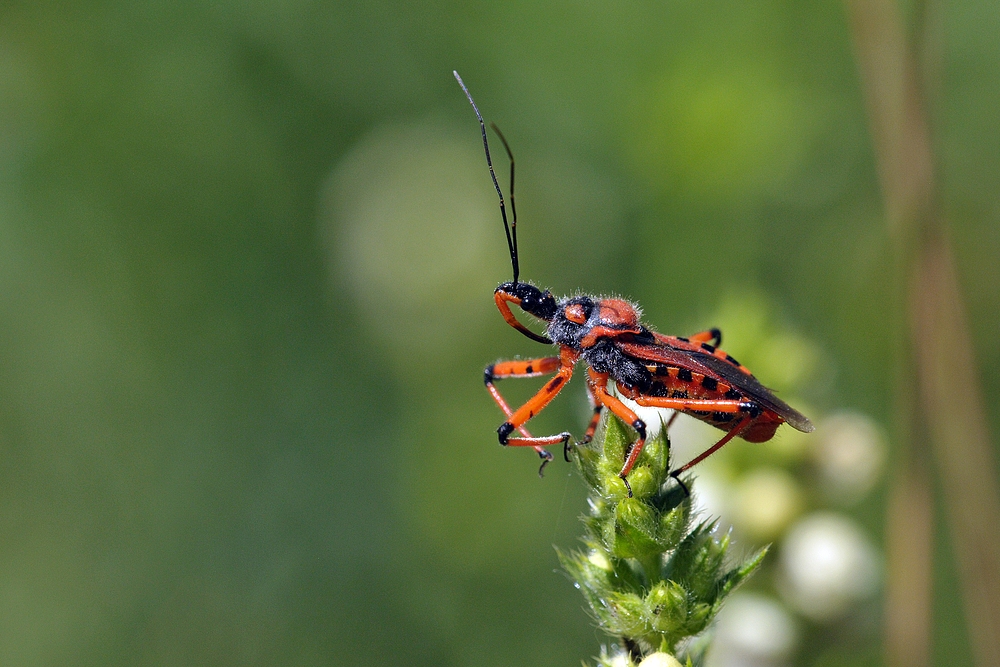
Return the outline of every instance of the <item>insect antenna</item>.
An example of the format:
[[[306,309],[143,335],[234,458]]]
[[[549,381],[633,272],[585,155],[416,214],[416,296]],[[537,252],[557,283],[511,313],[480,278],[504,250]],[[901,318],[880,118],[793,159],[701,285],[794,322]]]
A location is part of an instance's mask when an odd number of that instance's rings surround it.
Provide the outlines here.
[[[506,141],[494,125],[493,128],[500,137],[507,151],[511,161],[511,195],[512,213],[514,220],[514,229],[513,234],[507,218],[504,197],[495,174],[491,159],[487,136],[486,127],[481,114],[470,93],[457,71],[452,72],[473,108],[480,123],[486,158],[491,177],[497,193],[513,268],[513,281],[516,286],[518,282],[519,270],[516,240],[516,213],[513,200],[513,173],[514,167],[513,158]]]
[[[508,155],[510,166],[510,176],[509,185],[510,201],[512,212],[511,233],[513,244],[513,254],[512,259],[516,266],[518,259],[518,248],[516,232],[517,218],[514,190],[515,182],[514,178],[515,172],[515,161],[508,143],[504,136],[496,124],[492,120],[489,127],[494,131],[501,141]],[[515,275],[515,284],[517,281],[517,276]]]

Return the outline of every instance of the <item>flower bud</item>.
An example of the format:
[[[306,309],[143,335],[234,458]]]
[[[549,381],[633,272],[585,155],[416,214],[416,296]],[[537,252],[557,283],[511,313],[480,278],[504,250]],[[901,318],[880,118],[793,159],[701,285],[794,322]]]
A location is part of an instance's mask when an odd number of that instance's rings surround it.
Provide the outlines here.
[[[656,652],[647,656],[639,663],[638,667],[682,667],[681,663],[674,657],[664,652]]]
[[[615,538],[613,551],[616,556],[623,557],[645,559],[650,554],[660,550],[656,539],[657,533],[657,522],[653,510],[647,505],[635,498],[626,498],[617,506],[615,514]]]
[[[629,475],[628,479],[632,489],[634,498],[645,498],[656,492],[658,485],[648,466],[636,466]]]
[[[676,582],[664,581],[655,585],[646,598],[646,610],[650,625],[659,632],[668,633],[674,632],[687,621],[688,612],[687,597],[684,589]]]

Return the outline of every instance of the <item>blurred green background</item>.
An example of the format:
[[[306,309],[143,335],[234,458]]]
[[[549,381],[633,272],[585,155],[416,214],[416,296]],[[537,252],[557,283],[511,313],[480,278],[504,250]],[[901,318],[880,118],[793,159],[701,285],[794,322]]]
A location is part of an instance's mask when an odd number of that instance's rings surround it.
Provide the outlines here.
[[[495,442],[501,415],[482,387],[482,367],[495,359],[548,353],[503,324],[490,295],[511,270],[474,116],[450,72],[458,68],[486,116],[502,126],[517,156],[522,275],[556,292],[619,293],[640,302],[648,324],[678,336],[713,326],[728,303],[758,302],[775,328],[809,342],[815,369],[793,394],[815,414],[851,407],[887,424],[891,406],[889,245],[869,133],[843,7],[839,2],[572,3],[568,2],[173,2],[3,3],[0,22],[0,661],[4,665],[578,665],[606,642],[583,610],[583,599],[559,571],[553,546],[574,547],[585,491],[558,459],[541,482],[531,452],[502,450]],[[941,85],[933,109],[942,186],[994,434],[1000,429],[1000,132],[1000,4],[980,1],[950,3],[942,19]],[[936,572],[935,651],[939,664],[972,665],[944,528]],[[881,664],[878,623],[865,630],[808,631],[793,664]],[[584,429],[588,409],[577,381],[533,426],[537,434]],[[883,526],[883,490],[850,511],[878,544]],[[516,402],[532,391],[528,381],[501,386]]]

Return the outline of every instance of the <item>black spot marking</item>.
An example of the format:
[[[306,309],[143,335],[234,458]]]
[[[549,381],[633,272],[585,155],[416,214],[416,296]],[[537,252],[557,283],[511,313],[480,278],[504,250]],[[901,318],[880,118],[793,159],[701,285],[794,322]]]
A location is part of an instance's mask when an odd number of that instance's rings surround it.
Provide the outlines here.
[[[658,397],[666,397],[670,394],[667,389],[663,383],[659,382],[653,382],[650,387],[648,393],[649,396]]]
[[[712,420],[716,422],[726,423],[731,422],[734,417],[733,413],[715,412],[712,415]]]
[[[683,342],[688,343],[691,341],[688,338],[684,337],[678,337],[677,339]]]
[[[528,365],[525,369],[525,373],[530,374],[534,372],[533,366],[532,365]]]
[[[737,366],[741,366],[741,365],[735,358],[728,354],[726,356],[726,361],[727,361]]]
[[[716,350],[715,346],[712,345],[708,343],[702,343],[701,346],[702,349],[710,353],[712,353]]]
[[[686,382],[690,382],[693,380],[692,373],[689,369],[679,368],[677,376],[678,380]]]
[[[551,380],[549,384],[549,390],[553,391],[559,388],[563,384],[564,380],[563,376],[557,376]]]
[[[711,391],[715,391],[718,386],[718,382],[716,379],[706,376],[702,380],[701,385],[707,390]]]
[[[685,390],[674,390],[671,394],[670,398],[678,398],[685,399],[689,398],[689,393]]]
[[[731,389],[724,393],[724,397],[729,400],[738,400],[742,398],[741,393],[735,389]]]
[[[752,401],[744,401],[739,404],[739,411],[747,413],[753,418],[756,418],[762,411],[761,407],[756,403]]]

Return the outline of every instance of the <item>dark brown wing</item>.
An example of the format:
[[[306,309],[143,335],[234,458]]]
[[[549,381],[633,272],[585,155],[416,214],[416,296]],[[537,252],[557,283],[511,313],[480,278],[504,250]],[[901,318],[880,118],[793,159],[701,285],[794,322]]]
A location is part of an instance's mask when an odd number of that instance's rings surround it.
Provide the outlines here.
[[[767,409],[779,415],[792,427],[802,432],[812,432],[814,427],[810,420],[780,399],[770,390],[762,385],[754,376],[743,372],[736,366],[705,352],[675,349],[666,345],[623,342],[617,343],[626,354],[647,361],[652,361],[689,370],[720,379],[737,389]]]

